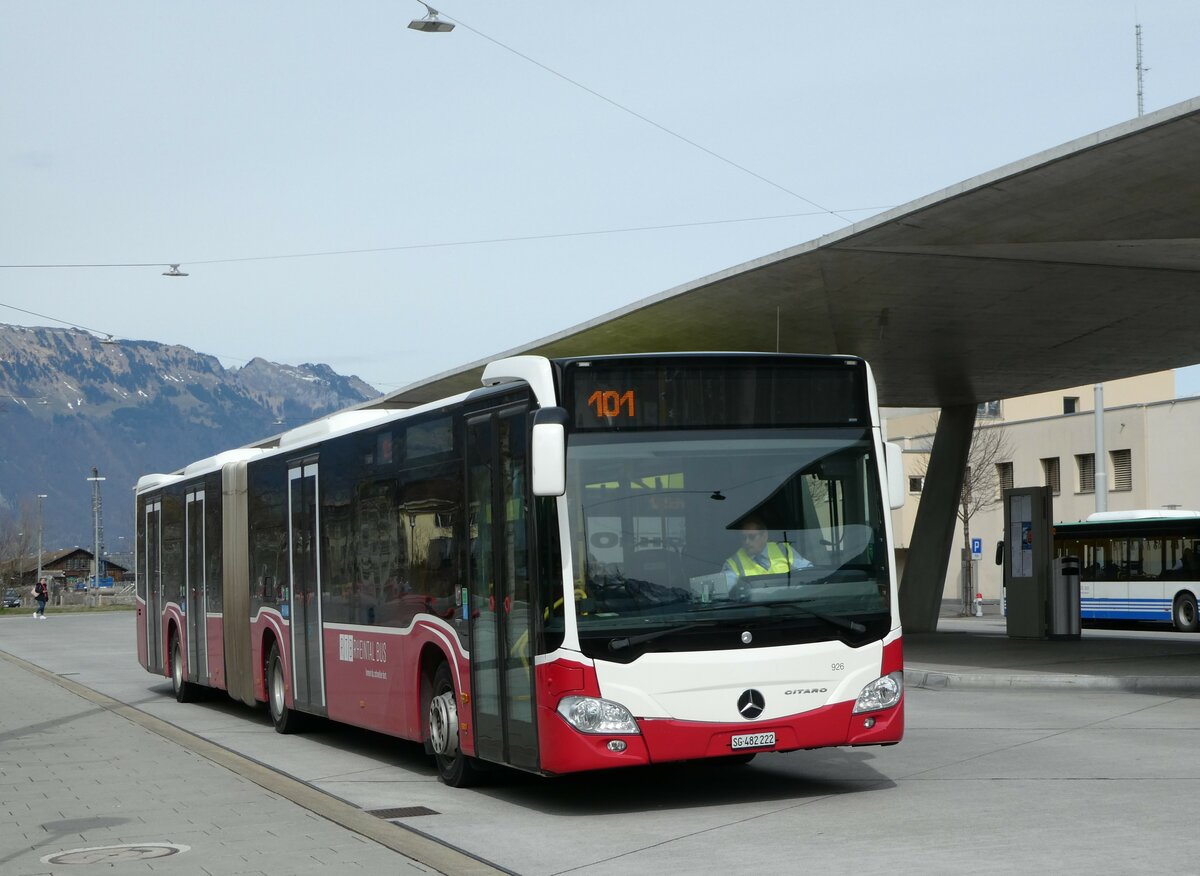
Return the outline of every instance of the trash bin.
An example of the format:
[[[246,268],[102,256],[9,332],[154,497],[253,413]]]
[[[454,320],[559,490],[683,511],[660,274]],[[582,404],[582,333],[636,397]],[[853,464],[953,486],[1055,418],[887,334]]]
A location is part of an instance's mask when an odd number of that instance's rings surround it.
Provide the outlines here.
[[[1049,603],[1050,615],[1048,619],[1049,634],[1050,638],[1079,638],[1081,634],[1080,609],[1080,558],[1073,556],[1059,557],[1054,563],[1054,573]]]

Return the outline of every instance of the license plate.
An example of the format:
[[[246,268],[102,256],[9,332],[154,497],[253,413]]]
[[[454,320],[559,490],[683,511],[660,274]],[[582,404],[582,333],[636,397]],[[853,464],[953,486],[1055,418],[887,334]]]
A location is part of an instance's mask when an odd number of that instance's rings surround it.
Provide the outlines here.
[[[771,747],[776,744],[776,736],[774,732],[766,732],[764,733],[734,735],[731,739],[731,746],[733,750]]]

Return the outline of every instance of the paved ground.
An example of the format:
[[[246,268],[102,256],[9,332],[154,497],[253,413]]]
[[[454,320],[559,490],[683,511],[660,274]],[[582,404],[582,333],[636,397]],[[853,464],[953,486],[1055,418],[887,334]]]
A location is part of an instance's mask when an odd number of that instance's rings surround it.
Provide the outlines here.
[[[225,876],[240,874],[445,873],[495,874],[501,871],[403,829],[259,763],[6,652],[0,650],[0,875],[93,873],[96,868]],[[40,620],[0,619],[0,648],[36,633],[40,639],[55,639],[54,620],[71,625],[76,633],[86,628],[86,615]]]
[[[1054,861],[1061,872],[1194,872],[1200,845],[1178,832],[1170,813],[1187,812],[1200,789],[1200,769],[1191,753],[1200,715],[1200,698],[1184,690],[1153,692],[1144,679],[1171,679],[1183,688],[1200,678],[1200,635],[1087,632],[1079,642],[1024,642],[1006,639],[1000,618],[947,618],[936,635],[907,637],[908,730],[904,744],[888,749],[832,750],[761,756],[749,767],[663,770],[548,780],[510,774],[477,791],[458,791],[439,785],[418,747],[347,729],[279,738],[262,715],[226,700],[180,706],[169,695],[169,682],[143,673],[130,655],[132,616],[0,618],[0,653],[0,674],[0,874],[93,873],[98,867],[42,864],[41,857],[76,849],[122,844],[174,843],[191,849],[140,863],[106,863],[105,872],[167,871],[181,874],[406,872],[497,873],[481,857],[528,876],[563,873],[794,873],[801,852],[808,867],[836,872],[1014,872]],[[432,810],[402,827],[367,814],[375,808],[416,805]]]
[[[252,762],[141,715],[110,700],[5,654],[0,664],[0,871],[7,876],[80,873],[79,864],[117,866],[176,874],[381,874],[385,872],[439,872],[367,836],[387,831],[390,825],[343,803],[350,817],[368,818],[363,827],[329,820],[340,802],[323,794],[295,787],[289,800],[263,786],[289,781]],[[473,871],[472,862],[441,855],[446,873]]]
[[[1082,689],[1174,694],[1200,693],[1200,635],[1161,631],[1149,626],[1122,629],[1083,629],[1080,639],[1052,640],[1028,640],[1008,638],[1005,619],[996,615],[979,618],[941,618],[938,633],[905,635],[906,682],[910,687],[1051,690]]]
[[[5,661],[3,668],[3,707],[0,712],[0,872],[6,874],[80,873],[79,860],[114,864],[135,859],[145,861],[135,869],[185,874],[351,873],[393,872],[400,862],[415,872],[433,872],[412,860],[398,860],[395,852],[314,814],[158,734],[121,717],[105,705],[79,695],[34,672]],[[75,854],[62,864],[52,858],[74,850],[120,845],[130,848]]]

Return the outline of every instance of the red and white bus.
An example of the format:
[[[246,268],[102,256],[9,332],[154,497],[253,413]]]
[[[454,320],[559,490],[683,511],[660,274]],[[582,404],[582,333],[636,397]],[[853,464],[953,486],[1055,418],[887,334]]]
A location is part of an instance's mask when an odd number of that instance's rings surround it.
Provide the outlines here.
[[[902,647],[889,512],[904,496],[898,447],[882,442],[873,378],[865,361],[852,357],[712,353],[637,355],[563,359],[517,356],[488,364],[479,390],[406,410],[380,406],[348,410],[167,474],[145,475],[137,485],[138,655],[146,670],[169,677],[181,702],[208,686],[251,705],[265,702],[277,730],[288,734],[316,715],[424,743],[447,785],[467,785],[485,762],[546,774],[707,758],[747,760],[758,752],[897,743],[903,732]],[[730,562],[752,529],[766,529],[774,562],[752,571]]]

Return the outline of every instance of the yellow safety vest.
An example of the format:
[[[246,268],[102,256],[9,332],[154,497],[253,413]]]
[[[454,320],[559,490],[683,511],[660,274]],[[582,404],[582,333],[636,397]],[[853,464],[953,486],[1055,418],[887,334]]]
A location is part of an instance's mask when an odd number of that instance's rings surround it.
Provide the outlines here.
[[[757,575],[786,573],[792,569],[795,554],[791,546],[786,544],[781,546],[774,542],[768,542],[766,552],[769,563],[769,567],[765,569],[743,548],[739,549],[735,555],[728,560],[726,564],[731,570],[742,577]]]

